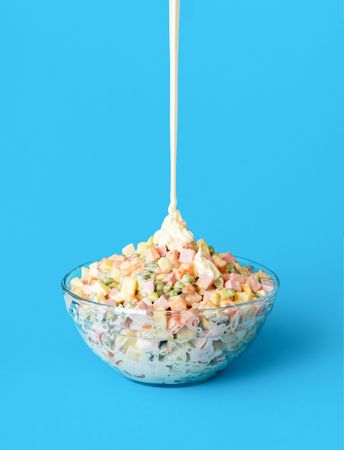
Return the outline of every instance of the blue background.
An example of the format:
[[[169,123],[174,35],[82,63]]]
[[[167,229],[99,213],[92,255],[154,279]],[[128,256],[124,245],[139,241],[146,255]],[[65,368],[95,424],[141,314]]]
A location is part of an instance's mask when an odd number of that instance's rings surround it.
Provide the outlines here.
[[[65,272],[81,262],[117,252],[127,243],[142,241],[159,227],[168,205],[169,143],[168,0],[28,1],[4,0],[0,3],[1,219],[1,363],[0,448],[8,450],[115,449],[204,449],[213,448],[295,450],[340,449],[342,341],[341,259],[343,248],[343,56],[343,6],[340,1],[290,0],[182,0],[180,63],[180,120],[178,174],[179,206],[192,230],[216,247],[265,263],[279,274],[282,284],[276,307],[256,343],[219,378],[198,386],[173,389],[146,387],[127,381],[92,354],[80,338],[65,311],[59,283]]]

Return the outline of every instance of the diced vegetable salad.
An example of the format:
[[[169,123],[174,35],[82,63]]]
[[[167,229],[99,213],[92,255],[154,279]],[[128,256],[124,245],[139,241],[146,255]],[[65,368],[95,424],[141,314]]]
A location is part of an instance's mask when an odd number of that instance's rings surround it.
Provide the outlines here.
[[[203,309],[229,306],[242,303],[246,303],[265,295],[273,289],[273,283],[268,274],[261,271],[254,273],[251,266],[241,266],[236,260],[231,253],[218,253],[202,240],[190,243],[179,251],[175,250],[169,250],[164,246],[155,245],[152,237],[146,242],[142,242],[135,246],[130,244],[123,248],[121,255],[116,254],[83,268],[80,278],[71,279],[71,290],[80,297],[97,302],[127,308],[181,311],[191,309]],[[213,271],[196,270],[195,265],[199,253],[206,262],[214,267]]]

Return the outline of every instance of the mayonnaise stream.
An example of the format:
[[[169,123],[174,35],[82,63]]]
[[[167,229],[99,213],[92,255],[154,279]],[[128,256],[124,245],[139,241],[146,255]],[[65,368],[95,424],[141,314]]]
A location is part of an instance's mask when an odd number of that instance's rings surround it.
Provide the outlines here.
[[[166,246],[168,250],[175,250],[179,251],[194,240],[193,233],[188,229],[186,223],[177,209],[176,176],[177,142],[178,124],[178,60],[179,30],[180,0],[169,0],[169,29],[170,51],[170,202],[168,210],[168,214],[165,218],[160,229],[154,235],[154,242],[160,246]],[[196,273],[200,276],[203,274],[213,277],[215,279],[219,277],[220,273],[214,264],[202,254],[202,245],[200,245],[194,260],[194,265]]]
[[[178,58],[179,34],[180,0],[169,0],[169,29],[170,51],[170,204],[168,210],[169,213],[176,211],[177,204],[176,183],[176,169],[177,147],[178,119]]]

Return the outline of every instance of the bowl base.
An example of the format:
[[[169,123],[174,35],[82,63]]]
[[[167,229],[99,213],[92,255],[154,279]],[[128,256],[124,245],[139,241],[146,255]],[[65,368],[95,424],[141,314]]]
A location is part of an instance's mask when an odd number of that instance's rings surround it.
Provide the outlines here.
[[[173,388],[193,386],[197,385],[202,384],[213,379],[223,372],[224,369],[220,369],[209,376],[205,378],[199,380],[182,382],[180,383],[153,383],[141,381],[140,380],[125,376],[129,381],[142,385],[150,386],[152,387],[169,388]]]

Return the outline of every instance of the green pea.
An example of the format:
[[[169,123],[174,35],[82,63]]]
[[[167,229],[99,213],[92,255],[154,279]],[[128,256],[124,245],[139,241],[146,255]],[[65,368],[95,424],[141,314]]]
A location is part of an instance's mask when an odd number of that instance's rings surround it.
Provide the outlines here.
[[[169,282],[165,284],[163,289],[163,293],[164,292],[166,293],[172,289],[172,284],[173,283]]]
[[[167,297],[173,297],[178,295],[178,293],[174,290],[170,290],[167,295],[169,296]]]
[[[183,275],[183,276],[181,280],[184,284],[194,284],[195,280],[196,279],[192,276],[188,274],[187,274]]]
[[[111,287],[113,286],[109,286],[114,283],[114,280],[111,278],[104,278],[103,281],[104,284]]]
[[[161,292],[162,292],[164,288],[164,284],[160,282],[156,284],[156,291]]]
[[[226,291],[229,297],[233,297],[235,294],[235,290],[231,288],[227,288],[229,289],[226,289]]]
[[[211,255],[213,255],[215,252],[215,250],[213,246],[208,246],[210,254]]]
[[[179,293],[182,292],[182,291],[185,286],[184,282],[178,281],[174,284],[173,290],[174,288],[174,292],[175,291]]]
[[[233,273],[235,271],[234,264],[232,263],[227,263],[225,267],[225,270],[230,273]]]
[[[218,277],[220,278],[217,278],[214,282],[215,287],[218,288],[222,288],[224,284],[224,281],[222,277]]]
[[[151,293],[150,293],[147,298],[152,302],[155,302],[159,297],[159,295],[155,292]]]

